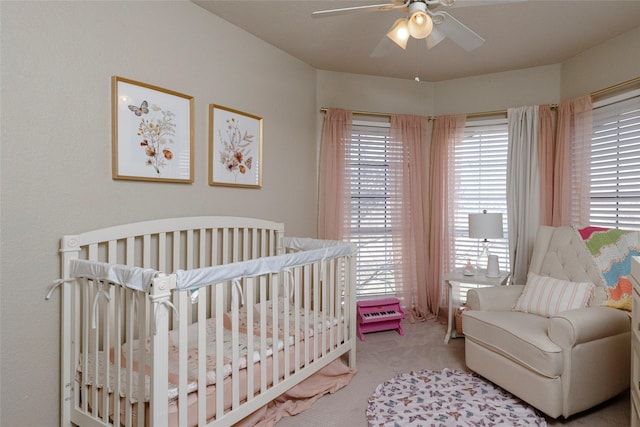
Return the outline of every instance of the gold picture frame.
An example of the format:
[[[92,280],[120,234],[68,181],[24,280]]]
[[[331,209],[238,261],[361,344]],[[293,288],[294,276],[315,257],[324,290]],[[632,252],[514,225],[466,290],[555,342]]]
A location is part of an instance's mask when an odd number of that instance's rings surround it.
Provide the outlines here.
[[[209,185],[251,188],[262,188],[262,142],[263,118],[233,109],[210,103],[209,108]]]
[[[193,183],[193,165],[194,131],[193,119],[194,97],[156,86],[113,75],[112,80],[112,178],[116,180],[129,180],[186,183]]]

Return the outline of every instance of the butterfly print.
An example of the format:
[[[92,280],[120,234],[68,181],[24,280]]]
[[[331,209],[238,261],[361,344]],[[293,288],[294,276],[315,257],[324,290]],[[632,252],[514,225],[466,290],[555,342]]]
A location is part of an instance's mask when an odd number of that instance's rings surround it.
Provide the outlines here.
[[[149,110],[148,108],[148,104],[146,100],[145,100],[141,103],[140,107],[136,107],[135,105],[129,105],[128,107],[136,116],[140,116],[143,114],[148,114]]]

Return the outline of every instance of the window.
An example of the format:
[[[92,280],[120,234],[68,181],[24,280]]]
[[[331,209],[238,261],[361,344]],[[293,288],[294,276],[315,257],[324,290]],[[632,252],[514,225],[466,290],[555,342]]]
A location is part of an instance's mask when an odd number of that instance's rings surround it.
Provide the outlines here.
[[[504,232],[507,236],[507,209],[506,186],[508,140],[507,118],[495,120],[467,121],[463,142],[455,148],[454,158],[456,179],[455,235],[454,249],[455,267],[463,267],[469,259],[474,266],[481,250],[480,241],[468,237],[468,214],[481,212],[502,213]],[[498,255],[501,270],[509,270],[509,259],[508,238],[490,241],[490,253]]]
[[[390,131],[388,123],[365,122],[354,121],[352,128],[352,139],[351,148],[348,154],[351,207],[350,241],[358,245],[357,260],[357,297],[392,295],[396,294],[396,278],[392,247],[391,224],[391,199],[390,162],[394,161],[394,149],[390,142]]]
[[[638,214],[638,206],[640,206],[640,89],[621,96],[594,104],[593,121],[593,134],[591,150],[591,159],[590,224],[600,226],[633,229],[640,229],[640,218]]]

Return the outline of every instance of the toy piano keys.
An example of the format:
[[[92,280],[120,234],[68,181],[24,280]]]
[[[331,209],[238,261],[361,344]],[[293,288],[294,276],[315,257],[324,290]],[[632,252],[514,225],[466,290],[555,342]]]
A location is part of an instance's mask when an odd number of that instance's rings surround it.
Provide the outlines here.
[[[394,297],[383,298],[357,301],[357,313],[358,321],[357,323],[358,335],[361,341],[364,341],[364,333],[389,330],[394,329],[403,337],[404,332],[400,324],[401,320],[405,318],[405,314],[401,308],[399,300]]]

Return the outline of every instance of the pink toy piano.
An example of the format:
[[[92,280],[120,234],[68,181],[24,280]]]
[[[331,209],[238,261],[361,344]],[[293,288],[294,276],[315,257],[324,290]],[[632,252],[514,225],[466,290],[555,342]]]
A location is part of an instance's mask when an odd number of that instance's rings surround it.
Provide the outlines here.
[[[393,297],[357,301],[357,314],[358,320],[357,324],[358,334],[361,341],[364,341],[364,333],[395,329],[401,336],[405,335],[400,324],[401,320],[405,318],[405,314],[400,306],[399,300]]]

